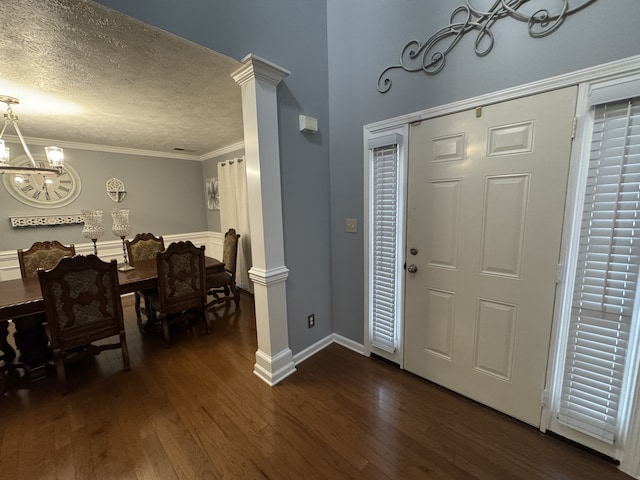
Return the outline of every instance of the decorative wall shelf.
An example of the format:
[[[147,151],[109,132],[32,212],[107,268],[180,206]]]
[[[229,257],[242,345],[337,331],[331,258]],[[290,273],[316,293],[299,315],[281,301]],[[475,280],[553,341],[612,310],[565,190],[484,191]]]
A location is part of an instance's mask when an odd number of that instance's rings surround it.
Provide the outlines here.
[[[82,214],[62,214],[58,215],[28,216],[17,217],[19,216],[9,217],[13,228],[37,227],[56,226],[63,225],[82,224],[84,221]]]
[[[126,195],[126,191],[124,183],[122,180],[115,178],[110,178],[106,183],[106,188],[108,196],[115,202],[120,202],[124,199]]]

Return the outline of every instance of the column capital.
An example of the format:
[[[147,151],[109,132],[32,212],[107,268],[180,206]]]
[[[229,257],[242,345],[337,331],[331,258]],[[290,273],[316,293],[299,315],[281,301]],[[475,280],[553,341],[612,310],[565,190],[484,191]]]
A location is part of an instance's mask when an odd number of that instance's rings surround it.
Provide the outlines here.
[[[277,86],[283,78],[290,74],[289,71],[273,63],[263,59],[253,54],[249,54],[242,59],[243,66],[238,69],[231,74],[232,78],[241,86],[252,79],[257,79],[263,81],[272,85]]]

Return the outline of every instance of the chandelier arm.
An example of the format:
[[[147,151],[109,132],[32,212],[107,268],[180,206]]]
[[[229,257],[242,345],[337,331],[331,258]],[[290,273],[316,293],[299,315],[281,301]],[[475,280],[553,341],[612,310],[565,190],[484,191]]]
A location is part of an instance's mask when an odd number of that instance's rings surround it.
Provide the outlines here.
[[[24,174],[39,173],[45,175],[53,173],[59,175],[63,175],[63,165],[64,159],[62,149],[58,147],[45,147],[49,164],[48,167],[42,167],[37,163],[28,146],[17,123],[18,118],[13,112],[11,106],[20,102],[17,98],[5,95],[0,95],[0,102],[7,104],[7,112],[4,116],[5,120],[4,125],[0,133],[0,141],[8,126],[13,125],[25,153],[29,160],[30,166],[12,166],[8,164],[8,148],[5,148],[0,157],[2,161],[0,167],[0,174],[8,173],[19,174]],[[4,147],[4,140],[1,145]]]
[[[39,167],[35,168],[31,167],[11,166],[2,166],[0,169],[0,174],[28,175],[36,173],[43,175],[51,175],[53,174],[58,175],[62,174],[62,170],[59,168],[43,168]]]
[[[0,132],[0,138],[1,140],[3,136],[9,123],[9,120],[6,120],[2,129]]]
[[[23,136],[22,135],[17,123],[14,120],[13,125],[18,136],[20,140],[24,150],[27,156],[31,162],[34,168],[40,168],[38,164],[36,162],[29,149]]]

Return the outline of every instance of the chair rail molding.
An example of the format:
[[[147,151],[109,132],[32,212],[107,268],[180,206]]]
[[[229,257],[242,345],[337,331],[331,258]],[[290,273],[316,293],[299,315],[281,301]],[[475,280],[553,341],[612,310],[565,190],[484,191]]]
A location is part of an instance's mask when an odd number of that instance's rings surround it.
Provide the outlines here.
[[[539,38],[549,35],[559,28],[567,17],[595,2],[597,0],[546,0],[541,3],[528,0],[497,0],[485,11],[473,5],[478,0],[465,0],[465,4],[457,7],[450,16],[449,24],[439,30],[423,42],[414,39],[408,42],[401,51],[399,63],[385,68],[378,78],[377,87],[380,93],[386,93],[392,88],[392,81],[389,76],[390,71],[400,69],[412,73],[421,71],[428,75],[435,75],[445,67],[447,56],[466,34],[476,31],[477,33],[474,43],[474,52],[479,57],[484,57],[492,51],[495,40],[492,28],[497,21],[508,18],[526,23],[529,35],[533,38]],[[531,6],[525,7],[528,3],[536,4]]]
[[[222,236],[220,232],[192,232],[188,233],[163,235],[166,245],[172,242],[189,240],[197,246],[205,245],[205,255],[220,259],[222,256]],[[0,281],[5,280],[20,278],[20,269],[17,254],[17,250],[8,250],[4,251],[0,251]],[[117,240],[98,241],[98,256],[104,261],[109,261],[115,259],[119,262],[123,262],[122,242],[118,238]],[[76,254],[87,255],[93,253],[93,245],[90,241],[81,243],[75,243]],[[28,248],[30,245],[26,245],[22,248]]]

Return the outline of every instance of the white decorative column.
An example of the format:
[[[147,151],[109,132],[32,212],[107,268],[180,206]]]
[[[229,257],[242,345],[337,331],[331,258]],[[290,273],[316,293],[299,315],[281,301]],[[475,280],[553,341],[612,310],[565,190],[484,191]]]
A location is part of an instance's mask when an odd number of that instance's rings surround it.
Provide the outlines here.
[[[286,294],[286,280],[289,272],[284,263],[284,254],[277,103],[277,85],[289,72],[276,65],[250,54],[241,61],[245,64],[231,75],[241,87],[249,212],[253,266],[249,272],[254,288],[258,349],[256,353],[255,374],[272,386],[296,371],[288,341]]]

